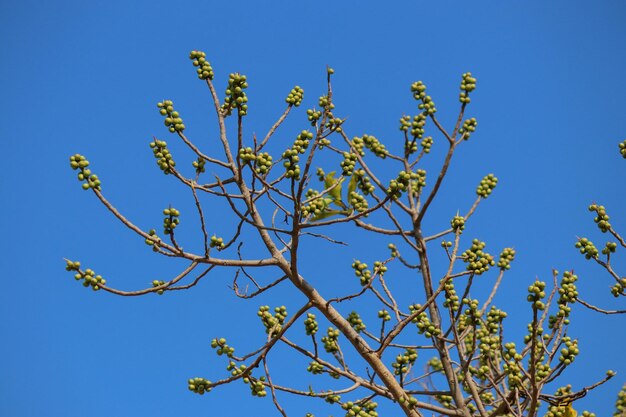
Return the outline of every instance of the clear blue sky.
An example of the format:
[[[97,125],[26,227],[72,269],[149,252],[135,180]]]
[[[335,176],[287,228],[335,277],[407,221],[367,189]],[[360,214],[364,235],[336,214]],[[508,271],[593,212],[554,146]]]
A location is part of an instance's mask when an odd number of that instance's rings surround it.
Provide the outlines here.
[[[383,8],[380,1],[243,2],[209,1],[3,1],[0,7],[0,85],[3,101],[1,199],[6,211],[0,218],[2,279],[0,295],[0,415],[19,417],[50,416],[70,417],[215,415],[274,415],[270,399],[251,398],[245,385],[235,384],[200,398],[186,390],[186,378],[199,375],[214,379],[224,375],[224,365],[209,349],[209,339],[221,335],[245,345],[246,333],[258,341],[263,336],[255,313],[259,303],[282,304],[271,297],[245,304],[237,300],[228,289],[232,274],[216,273],[192,291],[130,299],[85,290],[64,269],[63,257],[82,260],[121,288],[134,289],[172,273],[179,267],[152,255],[143,242],[118,225],[90,194],[83,192],[68,165],[68,156],[77,152],[87,155],[103,182],[107,196],[130,217],[146,228],[159,227],[161,209],[170,203],[191,208],[189,197],[157,169],[147,144],[153,134],[171,141],[154,104],[172,98],[180,109],[192,137],[211,151],[217,137],[206,94],[186,57],[190,49],[205,50],[214,68],[220,93],[231,71],[248,74],[250,105],[247,134],[264,132],[282,111],[284,95],[297,83],[305,89],[305,102],[282,139],[287,144],[322,91],[326,64],[336,68],[334,89],[339,114],[350,117],[346,126],[353,135],[370,133],[387,140],[398,140],[398,117],[416,111],[408,86],[419,78],[427,83],[444,121],[454,118],[461,73],[471,71],[479,80],[470,111],[480,122],[473,139],[461,148],[430,227],[433,232],[457,211],[466,209],[480,177],[492,171],[500,178],[499,186],[476,217],[468,232],[487,241],[491,249],[514,245],[519,255],[496,302],[511,312],[511,336],[530,319],[521,294],[534,278],[549,279],[550,269],[575,269],[581,279],[579,289],[588,299],[608,307],[618,307],[608,292],[609,278],[583,260],[572,247],[576,236],[588,235],[600,245],[602,240],[585,207],[594,200],[606,205],[615,227],[626,232],[626,163],[618,154],[617,143],[626,138],[625,100],[626,96],[626,3],[619,1],[396,2]],[[624,317],[600,317],[575,307],[571,336],[579,337],[582,354],[564,376],[578,388],[603,376],[610,367],[621,373],[617,378],[579,403],[599,416],[610,414],[617,390],[626,380]],[[350,280],[351,256],[372,257],[381,250],[357,243],[345,250],[343,264],[325,265],[318,283],[327,295],[338,280]],[[317,401],[304,404],[285,398],[284,405],[296,416],[312,410],[317,416],[344,414]],[[208,208],[217,229],[223,212]],[[311,256],[307,265],[320,271],[319,258]],[[277,357],[278,374],[291,366]],[[276,296],[290,297],[291,291],[281,288]]]

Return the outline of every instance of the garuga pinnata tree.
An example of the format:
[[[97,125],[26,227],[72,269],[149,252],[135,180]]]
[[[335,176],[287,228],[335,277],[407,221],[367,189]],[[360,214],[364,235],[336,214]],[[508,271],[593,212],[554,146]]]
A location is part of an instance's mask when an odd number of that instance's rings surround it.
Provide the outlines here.
[[[188,264],[176,277],[155,280],[143,290],[125,291],[109,285],[101,275],[68,259],[67,267],[84,286],[123,296],[136,296],[191,288],[205,277],[225,268],[237,271],[232,286],[235,295],[250,300],[280,285],[291,285],[305,299],[291,314],[285,306],[259,306],[258,316],[267,336],[255,350],[239,356],[223,336],[213,339],[210,346],[225,359],[226,375],[215,369],[214,382],[200,377],[188,379],[188,388],[201,395],[225,384],[242,380],[258,398],[269,394],[279,414],[289,415],[279,400],[286,394],[319,399],[343,408],[346,416],[376,417],[378,402],[385,401],[398,407],[407,416],[537,416],[541,409],[548,416],[572,415],[571,403],[614,376],[609,370],[605,377],[574,390],[569,384],[549,393],[546,387],[559,378],[579,353],[577,340],[568,334],[571,306],[578,301],[575,273],[554,271],[549,283],[537,280],[528,287],[526,315],[530,318],[522,344],[511,343],[504,328],[507,313],[493,305],[494,297],[516,254],[512,248],[502,248],[498,257],[491,254],[482,240],[464,237],[464,228],[481,203],[490,196],[499,180],[487,173],[476,188],[476,197],[464,214],[456,213],[438,233],[426,235],[423,226],[443,184],[455,153],[476,132],[477,120],[465,115],[477,82],[471,73],[463,73],[460,86],[460,109],[454,125],[448,128],[437,117],[437,108],[423,81],[413,83],[410,90],[417,103],[417,115],[400,117],[400,146],[384,143],[372,135],[350,136],[344,129],[345,119],[336,113],[331,82],[334,70],[327,68],[327,89],[316,105],[306,111],[305,127],[281,153],[270,154],[272,139],[287,117],[303,103],[303,89],[297,86],[288,93],[286,109],[263,138],[245,136],[242,124],[248,112],[247,77],[238,73],[230,74],[224,97],[214,86],[214,71],[203,52],[193,51],[189,54],[200,80],[206,84],[216,114],[221,156],[206,153],[185,135],[186,125],[170,99],[157,103],[167,129],[196,155],[188,170],[175,162],[167,141],[155,138],[150,144],[159,168],[189,190],[201,230],[203,250],[196,253],[185,251],[175,235],[184,215],[171,205],[163,210],[163,230],[143,229],[121,214],[104,195],[101,182],[84,155],[71,155],[70,162],[85,190],[90,190],[117,219],[143,239],[157,254],[183,260]],[[331,236],[334,230],[349,227],[386,239],[385,253],[370,265],[360,260],[349,261],[356,277],[352,294],[323,294],[312,283],[302,261],[304,240],[318,239],[325,244],[343,244]],[[297,352],[311,376],[307,383],[274,381],[268,359],[278,346]],[[226,201],[237,223],[230,237],[211,236],[211,220],[202,208],[208,199]],[[437,170],[427,176],[423,161],[434,145],[433,137],[425,135],[427,126],[437,134],[446,153]],[[266,256],[258,258],[244,257],[242,243],[259,238]],[[410,295],[415,302],[404,304],[407,294],[397,290],[399,279],[415,281],[422,290]],[[362,297],[370,297],[362,313],[378,323],[365,323],[356,309],[346,315],[339,312],[350,306],[363,307]],[[497,277],[490,288],[478,277],[494,270]],[[478,285],[486,295],[482,301],[471,297],[471,291]],[[268,269],[276,278],[259,277],[255,272]],[[253,290],[243,290],[238,278],[248,280]],[[307,401],[301,410],[288,411],[292,415],[304,415]],[[232,129],[227,129],[227,118],[237,119]]]

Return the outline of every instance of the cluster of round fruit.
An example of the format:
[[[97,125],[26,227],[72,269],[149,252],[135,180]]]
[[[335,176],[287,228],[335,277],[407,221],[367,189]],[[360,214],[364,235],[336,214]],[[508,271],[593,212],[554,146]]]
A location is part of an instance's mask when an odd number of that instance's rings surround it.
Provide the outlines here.
[[[475,132],[477,125],[477,119],[475,118],[469,118],[471,119],[466,119],[463,123],[462,127],[459,130],[459,132],[462,136],[464,140],[468,140],[473,132]]]
[[[157,235],[155,229],[151,229],[148,234],[150,237],[145,239],[145,243],[150,246],[152,246],[155,251],[157,250],[158,244],[161,240]]]
[[[429,360],[428,360],[426,365],[433,371],[435,372],[439,372],[443,371],[443,365],[439,357],[433,357]]]
[[[609,217],[604,206],[600,205],[593,204],[588,207],[588,210],[596,213],[596,216],[593,221],[597,224],[599,229],[604,233],[608,231],[611,226],[609,222]]]
[[[84,279],[83,284],[84,287],[88,287],[91,286],[94,291],[99,290],[102,286],[106,285],[106,280],[100,275],[96,275],[94,271],[90,269],[87,269],[83,272],[79,271],[74,276],[76,280]]]
[[[504,248],[502,252],[500,254],[497,265],[501,270],[506,270],[510,269],[510,263],[514,260],[516,252],[513,248]]]
[[[222,109],[224,116],[229,116],[235,108],[238,110],[238,115],[243,116],[247,114],[248,105],[247,105],[248,99],[244,91],[248,86],[247,77],[238,73],[231,73],[228,82],[228,86],[225,93],[226,95]]]
[[[467,264],[467,270],[472,272],[477,275],[479,275],[489,270],[491,266],[495,265],[494,257],[488,253],[483,251],[486,245],[486,243],[477,239],[473,239],[472,246],[461,255],[462,260]]]
[[[213,81],[214,75],[213,69],[210,64],[206,59],[206,54],[201,51],[196,51],[194,50],[190,52],[189,57],[192,61],[193,66],[198,67],[197,70],[198,78],[204,80],[208,79]]]
[[[344,123],[344,119],[338,118],[340,117],[336,117],[330,112],[328,112],[328,118],[326,123],[325,126],[327,128],[332,132],[338,132],[338,133],[342,132],[342,130],[341,125]]]
[[[165,285],[165,281],[159,280],[153,280],[152,283],[152,287],[154,288],[158,287],[163,286]],[[155,292],[159,295],[161,295],[164,293],[164,289],[162,288],[158,290]]]
[[[70,165],[73,170],[79,169],[80,171],[77,176],[79,181],[83,182],[82,187],[85,190],[92,189],[100,191],[101,189],[101,182],[97,175],[93,174],[89,168],[89,162],[84,156],[79,154],[74,155],[70,156]]]
[[[271,155],[267,152],[260,152],[256,157],[254,165],[255,166],[255,170],[257,174],[263,175],[267,174],[270,170],[272,166],[273,159]]]
[[[617,248],[617,243],[615,242],[606,242],[605,246],[602,250],[603,255],[607,255],[611,253],[615,253]]]
[[[256,160],[256,156],[253,149],[250,147],[245,147],[247,148],[243,148],[239,149],[238,155],[240,159],[244,164],[249,162],[252,161]]]
[[[316,334],[319,328],[316,320],[316,316],[312,313],[308,313],[306,318],[304,322],[306,335],[311,335],[311,336]]]
[[[437,336],[441,333],[440,329],[434,326],[434,325],[429,318],[426,312],[422,311],[418,316],[412,319],[412,322],[416,324],[419,334],[423,334],[427,337]],[[409,309],[412,315],[416,310],[417,311],[421,308],[420,304],[409,305]]]
[[[465,219],[464,217],[457,214],[458,215],[455,215],[451,221],[451,227],[454,232],[459,234],[464,230],[465,224]]]
[[[359,213],[363,212],[367,210],[369,206],[367,201],[364,196],[361,195],[355,191],[352,191],[349,196],[349,202],[352,207]]]
[[[329,403],[330,404],[334,404],[340,402],[341,398],[340,395],[336,394],[329,393],[329,394],[324,396],[325,402]]]
[[[378,413],[375,411],[378,405],[376,402],[368,401],[364,403],[354,403],[350,401],[342,404],[342,408],[346,411],[345,417],[378,417]]]
[[[363,135],[362,139],[364,143],[365,147],[366,147],[373,153],[377,156],[384,159],[388,155],[388,151],[386,150],[385,145],[380,142],[376,137],[369,135]]]
[[[318,362],[314,361],[312,361],[307,368],[307,371],[315,375],[323,374],[324,370],[324,366]]]
[[[445,296],[444,307],[449,308],[453,311],[458,311],[460,307],[459,297],[457,294],[452,280],[448,280],[444,286]]]
[[[364,169],[360,168],[353,171],[354,180],[357,182],[357,187],[362,191],[364,195],[368,195],[372,193],[375,189],[374,185],[371,182],[370,178],[366,174]]]
[[[382,322],[386,322],[391,320],[391,316],[388,310],[379,310],[378,313],[378,317],[384,321]]]
[[[399,375],[406,374],[408,371],[410,366],[414,364],[418,356],[416,350],[409,348],[401,354],[396,356],[396,360],[392,364],[392,368],[394,368],[394,374]]]
[[[196,174],[200,174],[205,172],[206,159],[199,157],[198,156],[197,160],[192,162],[192,166],[195,168]]]
[[[313,137],[314,134],[304,129],[296,138],[292,147],[283,152],[282,157],[285,160],[283,164],[286,170],[286,178],[300,179],[300,168],[298,164],[299,160],[299,154],[304,154],[309,145],[310,141]]]
[[[420,143],[423,149],[424,153],[429,153],[434,142],[432,137],[430,136],[429,136],[425,138]]]
[[[327,111],[331,110],[335,108],[335,106],[331,101],[328,96],[320,96],[318,102],[319,107],[323,108]]]
[[[419,109],[424,111],[425,114],[430,115],[435,114],[437,110],[435,104],[430,96],[426,95],[426,88],[425,84],[421,81],[417,81],[411,85],[411,91],[415,99],[421,101],[421,102],[418,106]]]
[[[355,260],[351,265],[355,272],[355,274],[360,280],[361,285],[364,286],[368,284],[371,278],[372,274],[370,270],[368,269],[368,265],[359,261],[360,260]]]
[[[230,358],[234,354],[235,348],[228,345],[225,338],[214,338],[211,342],[211,347],[216,350],[217,355],[221,356],[225,355]]]
[[[171,100],[165,100],[162,102],[157,103],[157,106],[161,115],[165,117],[164,122],[165,125],[171,133],[178,132],[183,132],[185,128],[183,121],[178,112],[174,110],[173,103]]]
[[[244,363],[239,366],[233,361],[229,361],[229,362],[226,369],[231,372],[231,376],[235,377],[241,375],[246,371],[247,367]],[[249,378],[246,377],[243,379],[244,383],[249,383]]]
[[[213,235],[210,239],[209,246],[212,248],[217,248],[217,250],[221,250],[225,248],[225,244],[222,238],[215,235]]]
[[[411,134],[414,138],[421,139],[425,131],[425,126],[427,119],[427,112],[423,112],[413,117],[411,124]]]
[[[260,318],[263,324],[266,329],[266,333],[272,335],[280,331],[288,314],[285,306],[276,307],[274,310],[274,315],[269,311],[270,307],[266,305],[264,306],[260,306],[257,314]]]
[[[188,380],[188,389],[193,392],[202,395],[206,392],[207,393],[211,391],[212,387],[211,382],[203,378],[196,377],[198,378],[193,378]]]
[[[357,333],[362,332],[360,331],[365,330],[366,326],[363,322],[359,315],[356,311],[352,311],[347,318],[348,321]]]
[[[560,351],[559,361],[567,365],[574,361],[575,357],[579,354],[578,344],[577,340],[573,340],[569,336],[563,337],[562,342],[566,345]]]
[[[626,412],[626,383],[621,389],[618,394],[618,398],[615,405],[616,411],[613,415],[615,416],[613,417],[619,417],[623,416]]]
[[[533,308],[536,308],[538,310],[545,310],[545,304],[541,301],[546,295],[545,291],[546,283],[542,281],[536,280],[533,284],[528,287],[528,292],[527,301],[533,303]]]
[[[487,198],[492,192],[495,188],[497,184],[498,179],[491,173],[482,178],[476,190],[477,195],[483,198]]]
[[[418,403],[418,401],[415,397],[411,396],[406,396],[408,397],[401,397],[399,400],[400,404],[409,403],[407,404],[411,407],[415,407]]]
[[[626,158],[626,140],[622,141],[624,142],[619,143],[619,147],[621,155],[624,157],[622,158]]]
[[[388,247],[389,248],[391,253],[390,254],[392,258],[397,258],[399,255],[399,253],[395,244],[389,242]]]
[[[469,93],[473,91],[476,87],[476,78],[474,78],[470,72],[462,74],[462,79],[460,87],[461,91],[459,98],[460,102],[465,104],[470,103]]]
[[[585,238],[580,238],[575,245],[576,248],[579,248],[580,253],[584,255],[586,259],[597,259],[599,252],[593,243],[589,239]]]
[[[301,103],[303,99],[304,90],[299,86],[295,86],[290,92],[286,98],[285,101],[289,104],[298,107]]]
[[[164,234],[171,235],[180,222],[179,218],[180,212],[176,209],[171,207],[163,210],[164,218],[163,222]]]
[[[260,397],[264,397],[267,395],[267,391],[265,390],[265,386],[264,382],[266,378],[262,376],[257,380],[250,380],[249,387],[250,385],[251,390],[251,394],[254,396]]]
[[[328,353],[334,353],[338,352],[339,348],[338,343],[338,339],[340,334],[339,330],[329,327],[327,330],[327,335],[322,337],[321,340],[324,345],[325,351]]]
[[[350,152],[344,151],[342,155],[344,159],[340,164],[342,171],[343,176],[350,176],[353,174],[354,170],[357,160],[357,155]]]
[[[323,197],[313,198],[319,195],[318,191],[311,189],[309,189],[306,194],[307,200],[310,200],[310,202],[302,207],[302,212],[303,216],[307,216],[310,214],[312,214],[314,218],[320,216],[325,210],[328,204],[327,199],[321,198]]]
[[[310,121],[313,127],[322,116],[322,112],[318,110],[314,109],[309,109],[306,111],[308,120]]]
[[[419,193],[422,188],[426,186],[426,171],[422,169],[408,172],[404,171],[400,171],[397,178],[391,180],[386,193],[394,200],[399,198],[402,194],[402,193],[407,191],[409,184],[412,184],[412,191]]]
[[[166,175],[171,173],[176,164],[168,148],[167,147],[167,142],[156,139],[149,144],[153,151],[154,156],[157,160],[157,164],[159,167]]]

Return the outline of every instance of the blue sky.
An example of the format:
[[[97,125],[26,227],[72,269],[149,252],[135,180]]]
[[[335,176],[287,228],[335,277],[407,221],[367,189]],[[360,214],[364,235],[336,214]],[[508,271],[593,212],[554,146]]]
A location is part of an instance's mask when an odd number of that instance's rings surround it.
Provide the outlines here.
[[[272,415],[271,400],[252,398],[240,383],[200,397],[186,391],[187,377],[223,377],[225,365],[210,350],[209,341],[218,335],[251,347],[263,336],[255,313],[259,304],[289,304],[293,312],[301,300],[287,287],[249,304],[236,299],[228,289],[233,271],[216,273],[191,291],[129,299],[84,290],[64,269],[63,257],[80,260],[120,287],[134,290],[181,267],[153,255],[142,242],[113,220],[93,196],[82,191],[67,163],[69,154],[85,153],[102,180],[107,197],[144,228],[160,226],[162,208],[171,203],[193,209],[188,195],[156,168],[148,143],[154,135],[172,142],[154,105],[162,99],[173,99],[193,137],[210,151],[215,149],[217,137],[206,90],[196,78],[187,56],[191,49],[204,49],[216,72],[216,83],[221,93],[230,72],[239,71],[249,76],[250,111],[245,134],[264,133],[283,110],[283,98],[296,83],[305,89],[305,101],[281,135],[285,144],[306,124],[304,113],[323,93],[326,64],[335,67],[334,91],[338,114],[349,117],[346,127],[354,136],[369,133],[387,141],[399,140],[398,117],[416,111],[408,86],[419,78],[427,84],[445,123],[455,118],[460,74],[470,70],[479,80],[469,112],[479,120],[478,132],[460,150],[426,230],[438,231],[456,211],[469,208],[476,183],[487,173],[494,172],[501,182],[470,223],[467,233],[487,241],[490,248],[513,246],[519,254],[496,302],[511,313],[511,336],[530,319],[521,294],[536,277],[549,280],[551,268],[575,270],[581,279],[579,289],[586,298],[611,309],[621,305],[608,294],[609,278],[578,255],[573,247],[576,236],[589,236],[600,246],[604,242],[585,207],[594,200],[606,206],[616,229],[626,231],[624,175],[626,166],[616,147],[625,138],[626,6],[622,1],[484,2],[398,2],[390,7],[374,1],[316,2],[187,2],[135,1],[44,2],[3,0],[0,16],[0,83],[4,116],[0,128],[4,156],[0,187],[5,214],[0,216],[3,287],[0,293],[0,357],[0,414],[8,416],[81,416]],[[626,380],[626,366],[623,361],[624,317],[600,317],[576,307],[570,335],[580,338],[581,355],[563,378],[578,387],[602,377],[608,368],[621,372],[615,379],[581,401],[579,406],[608,416],[619,388]],[[304,264],[324,293],[346,288],[353,257],[387,256],[384,247],[361,239],[348,248],[334,251],[330,245],[311,246]],[[317,416],[343,413],[318,402],[303,403],[286,398],[283,404],[296,416],[312,410]],[[228,232],[223,207],[211,204],[207,209],[216,231]],[[273,358],[279,376],[290,371],[289,355]],[[190,226],[181,236],[197,238]]]

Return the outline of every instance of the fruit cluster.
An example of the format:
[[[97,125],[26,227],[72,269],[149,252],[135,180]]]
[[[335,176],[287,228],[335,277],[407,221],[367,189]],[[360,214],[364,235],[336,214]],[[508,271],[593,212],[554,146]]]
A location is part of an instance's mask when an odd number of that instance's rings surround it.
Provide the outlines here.
[[[366,327],[359,315],[356,311],[352,311],[347,318],[348,321],[357,333],[358,333],[365,329]]]
[[[622,141],[624,142],[619,143],[619,148],[620,152],[624,159],[625,157],[626,159],[626,140]]]
[[[595,216],[594,221],[597,225],[600,230],[604,233],[608,231],[611,226],[609,222],[609,216],[607,215],[605,207],[601,205],[592,204],[588,208],[588,210],[596,213],[596,218]]]
[[[306,318],[304,322],[305,327],[305,331],[307,335],[315,335],[319,329],[318,324],[316,320],[316,316],[312,313],[308,313]]]
[[[487,198],[492,192],[495,188],[497,184],[498,179],[491,173],[482,178],[476,190],[477,195],[483,198]]]
[[[183,132],[185,128],[183,121],[178,112],[174,110],[173,103],[171,100],[165,100],[162,102],[157,103],[157,106],[161,115],[165,117],[164,122],[165,125],[171,133],[178,132]]]
[[[455,215],[451,221],[451,227],[454,232],[459,234],[464,230],[465,226],[465,219],[464,217],[457,214],[458,215]]]
[[[307,371],[315,375],[323,374],[324,370],[324,366],[318,362],[314,361],[312,361],[307,368]]]
[[[202,80],[213,80],[214,76],[213,70],[210,64],[206,59],[206,54],[201,51],[196,51],[194,50],[190,52],[189,57],[192,61],[193,66],[198,67],[197,70],[198,78]]]
[[[439,372],[443,371],[443,365],[439,357],[434,357],[429,360],[428,359],[427,365],[432,371]]]
[[[283,164],[286,170],[286,178],[300,179],[300,168],[298,164],[299,160],[299,154],[304,154],[309,145],[310,141],[313,137],[314,134],[304,129],[296,138],[292,147],[283,152],[282,157],[285,160]]]
[[[370,281],[372,274],[372,272],[368,269],[368,265],[359,261],[360,260],[355,260],[351,265],[355,272],[355,274],[360,280],[361,285],[363,286],[367,285]]]
[[[225,244],[224,243],[223,238],[213,235],[210,239],[209,246],[212,248],[217,248],[217,250],[221,250],[225,248]]]
[[[256,156],[253,149],[250,147],[245,147],[247,148],[243,148],[239,149],[238,155],[240,160],[245,164],[256,160]]]
[[[349,152],[343,152],[343,160],[340,164],[342,171],[343,176],[350,176],[353,174],[357,159],[357,155],[353,153]]]
[[[426,184],[426,171],[421,169],[407,173],[406,171],[400,171],[397,178],[391,180],[386,193],[394,200],[399,198],[403,192],[406,192],[410,184],[414,192],[419,193]]]
[[[264,382],[266,378],[262,376],[257,380],[250,380],[249,385],[251,390],[251,394],[254,396],[260,397],[264,397],[267,395],[267,391],[265,390],[265,386]],[[245,383],[245,378],[244,381]]]
[[[528,292],[527,301],[533,303],[533,307],[539,310],[545,310],[545,304],[541,301],[546,295],[545,291],[546,283],[542,281],[536,280],[532,285],[528,287]]]
[[[91,286],[94,291],[96,291],[106,284],[106,280],[100,275],[96,275],[94,271],[90,269],[87,269],[83,271],[80,268],[80,262],[73,262],[68,260],[66,264],[66,271],[74,271],[77,273],[73,276],[77,280],[83,280],[83,286],[87,287]]]
[[[214,338],[211,342],[211,347],[216,350],[217,355],[221,356],[225,355],[230,358],[234,354],[235,348],[230,346],[225,342],[227,342],[225,338]]]
[[[367,210],[369,206],[367,201],[364,196],[361,195],[355,191],[352,191],[349,196],[349,202],[352,207],[359,213],[363,212]]]
[[[468,140],[473,132],[475,132],[477,126],[477,122],[476,118],[469,118],[471,119],[466,119],[463,123],[462,127],[458,130],[464,140]]]
[[[460,307],[459,297],[457,294],[452,280],[448,280],[444,286],[445,296],[444,307],[449,308],[453,311],[458,311]]]
[[[334,353],[338,352],[339,348],[338,344],[338,340],[340,333],[340,331],[331,327],[327,329],[327,335],[323,337],[321,340],[324,345],[325,351],[328,353]]]
[[[378,313],[378,317],[384,321],[382,322],[386,322],[391,320],[391,316],[389,312],[386,310],[379,310]]]
[[[274,315],[269,311],[270,307],[266,305],[260,307],[257,313],[266,329],[267,334],[273,335],[280,331],[288,314],[285,306],[276,307],[274,310]]]
[[[399,375],[406,374],[411,366],[414,364],[418,356],[417,351],[408,347],[402,354],[396,356],[396,360],[391,364],[394,369],[394,374]]]
[[[327,112],[328,116],[325,126],[327,128],[332,132],[342,132],[342,130],[341,125],[344,123],[344,119],[338,118],[340,117],[335,117],[331,112]]]
[[[285,101],[289,104],[298,107],[301,103],[303,99],[304,90],[299,86],[295,86],[290,92],[286,98]]]
[[[154,246],[154,250],[156,251],[159,243],[160,243],[161,239],[157,236],[156,231],[155,229],[151,229],[148,234],[150,237],[145,239],[145,243],[150,246]]]
[[[575,245],[576,248],[579,248],[580,253],[584,255],[586,259],[597,259],[599,252],[593,243],[589,239],[585,238],[580,238]]]
[[[306,110],[308,120],[310,121],[313,127],[322,116],[322,112],[318,110],[314,109],[307,109],[307,112]]]
[[[314,197],[318,196],[319,192],[313,189],[309,189],[305,195],[306,195],[307,200],[312,199],[307,205],[302,206],[302,212],[303,216],[307,216],[310,214],[312,214],[314,218],[320,216],[325,210],[331,199],[326,199],[321,197],[315,198]]]
[[[459,98],[460,102],[465,104],[470,103],[469,93],[473,91],[476,87],[476,78],[474,78],[470,72],[462,74],[462,79],[460,87],[461,91]]]
[[[415,99],[421,101],[421,102],[418,106],[419,109],[424,111],[427,115],[431,115],[435,114],[437,110],[433,101],[431,97],[426,94],[426,87],[422,81],[417,81],[411,85],[411,91]]]
[[[364,195],[368,195],[372,194],[375,189],[374,185],[371,182],[370,178],[365,174],[365,169],[360,168],[353,171],[353,178],[356,182],[358,188],[362,191]]]
[[[342,408],[346,411],[345,417],[378,417],[378,413],[375,411],[378,405],[376,402],[368,401],[364,403],[355,403],[350,401],[342,404]]]
[[[153,280],[152,283],[153,288],[159,287],[165,285],[165,282],[161,280]],[[158,295],[162,295],[164,293],[164,289],[160,289],[156,291]]]
[[[229,77],[227,88],[225,92],[226,96],[224,100],[224,104],[222,106],[222,111],[225,117],[231,115],[234,109],[238,109],[238,116],[244,116],[247,114],[248,104],[247,106],[248,98],[244,91],[248,86],[247,77],[238,73],[231,73]]]
[[[422,311],[420,314],[411,321],[416,324],[419,334],[423,334],[427,337],[437,336],[441,333],[440,329],[434,326],[434,325],[430,320],[426,312]],[[420,304],[409,305],[409,308],[411,314],[421,308]]]
[[[149,144],[153,151],[154,156],[157,160],[157,164],[159,167],[166,175],[171,173],[176,164],[168,148],[167,147],[167,142],[156,139]]]
[[[163,210],[164,218],[163,222],[164,234],[171,235],[180,222],[179,215],[180,217],[180,212],[176,209],[171,207]]]
[[[506,270],[510,269],[510,263],[514,260],[515,256],[516,253],[514,249],[510,248],[504,248],[500,254],[497,265],[501,270]]]
[[[618,394],[618,398],[616,402],[615,407],[616,410],[613,415],[615,417],[622,417],[626,412],[626,383],[621,389]]]
[[[429,153],[434,142],[432,137],[430,135],[422,140],[420,144],[424,152],[425,153]]]
[[[328,96],[320,96],[318,102],[319,106],[327,111],[331,110],[335,108],[335,106],[331,101]]]
[[[325,402],[329,403],[330,404],[334,404],[340,402],[341,398],[340,395],[334,394],[329,394],[325,396],[324,395]]]
[[[267,152],[260,152],[256,157],[254,165],[255,166],[255,170],[257,174],[263,175],[267,174],[270,170],[272,166],[273,159],[271,155]]]
[[[380,142],[376,137],[368,135],[363,135],[362,139],[364,143],[365,147],[377,156],[384,159],[387,156],[388,152],[385,147],[385,145]]]
[[[611,253],[615,253],[617,248],[617,243],[615,242],[606,242],[605,246],[602,250],[603,255],[607,255]]]
[[[210,392],[212,388],[211,386],[211,382],[203,378],[198,378],[188,379],[188,389],[193,392],[202,395],[206,392],[206,393]]]
[[[567,365],[574,361],[575,357],[579,354],[578,341],[574,339],[573,341],[569,336],[565,336],[562,340],[565,346],[560,351],[559,361]]]
[[[74,155],[70,156],[70,165],[73,170],[79,169],[80,171],[77,176],[79,181],[83,182],[82,187],[85,190],[92,189],[100,191],[101,189],[101,182],[97,175],[93,174],[89,168],[89,162],[84,156],[79,154]]]
[[[477,239],[473,239],[472,246],[461,255],[463,262],[467,263],[467,270],[473,272],[474,274],[479,275],[489,270],[490,267],[495,265],[494,257],[483,250],[487,244]]]
[[[192,165],[195,169],[196,174],[200,174],[205,172],[206,159],[199,157],[198,156],[197,160],[192,162]]]

